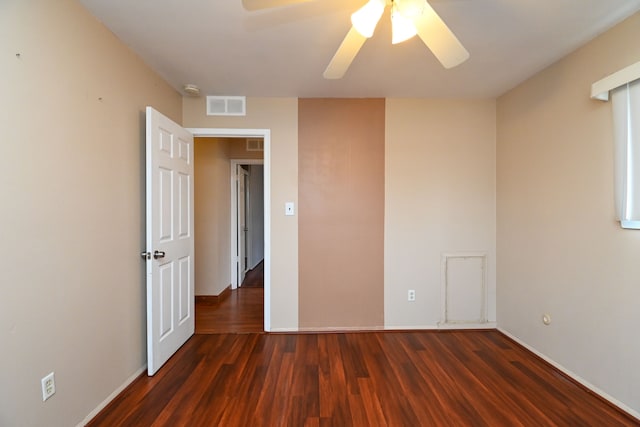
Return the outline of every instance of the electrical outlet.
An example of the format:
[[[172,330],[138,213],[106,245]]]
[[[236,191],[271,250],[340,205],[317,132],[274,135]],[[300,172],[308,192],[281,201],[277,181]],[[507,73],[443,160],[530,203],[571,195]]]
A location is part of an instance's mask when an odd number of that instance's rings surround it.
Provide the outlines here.
[[[45,401],[55,394],[55,383],[54,372],[50,373],[41,379],[42,390],[42,394],[43,402]]]
[[[416,298],[416,294],[415,290],[408,290],[408,301],[413,302],[411,301],[415,301]]]

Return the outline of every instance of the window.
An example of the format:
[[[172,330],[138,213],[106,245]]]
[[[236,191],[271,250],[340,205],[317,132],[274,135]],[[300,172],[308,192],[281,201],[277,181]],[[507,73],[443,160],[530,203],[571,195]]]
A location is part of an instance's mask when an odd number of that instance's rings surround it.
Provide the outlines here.
[[[615,192],[616,214],[623,228],[640,229],[640,62],[637,62],[592,84],[591,98],[607,102],[611,96],[612,104],[614,129],[615,163]]]
[[[616,214],[623,228],[640,229],[640,79],[611,90],[614,128],[615,164],[615,190]]]

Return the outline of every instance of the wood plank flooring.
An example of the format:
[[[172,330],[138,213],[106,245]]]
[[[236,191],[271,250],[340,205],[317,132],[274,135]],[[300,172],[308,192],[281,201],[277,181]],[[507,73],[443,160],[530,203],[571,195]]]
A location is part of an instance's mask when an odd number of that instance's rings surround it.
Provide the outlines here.
[[[435,331],[431,332],[389,332],[322,334],[265,334],[249,333],[199,334],[191,338],[154,377],[141,376],[90,423],[93,427],[104,426],[411,426],[639,426],[639,422],[614,408],[563,375],[497,331]]]
[[[264,261],[261,261],[252,269],[247,272],[245,277],[242,283],[242,288],[258,287],[264,287]]]
[[[230,291],[230,295],[216,304],[196,304],[195,334],[226,333],[246,333],[251,332],[260,333],[264,331],[264,289],[260,287],[243,287]]]
[[[640,426],[640,422],[614,408],[497,331],[389,332],[329,334],[263,334],[263,294],[261,270],[257,267],[248,277],[250,281],[215,304],[196,304],[196,333],[154,377],[141,376],[94,419],[88,426],[191,426],[310,426],[492,426]]]

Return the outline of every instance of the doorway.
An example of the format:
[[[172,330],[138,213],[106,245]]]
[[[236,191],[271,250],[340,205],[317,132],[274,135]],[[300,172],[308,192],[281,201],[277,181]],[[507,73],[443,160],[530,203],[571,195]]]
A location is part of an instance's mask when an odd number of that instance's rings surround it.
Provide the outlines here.
[[[264,258],[264,235],[265,231],[264,212],[264,159],[231,159],[231,198],[230,202],[231,210],[231,250],[232,290],[241,286],[247,272],[255,268]]]
[[[268,332],[271,328],[270,292],[271,286],[270,274],[271,270],[271,256],[270,251],[271,247],[270,218],[270,208],[271,204],[270,189],[270,129],[224,129],[202,128],[190,128],[189,131],[196,137],[237,138],[260,138],[263,142],[263,159],[261,160],[263,167],[263,196],[264,204],[263,208],[264,272],[264,330]],[[231,268],[231,272],[232,283],[238,283],[238,270],[235,268]],[[237,236],[231,239],[232,253],[237,253]],[[237,222],[236,214],[231,215],[232,222]],[[237,230],[237,226],[232,224],[232,230]],[[235,195],[235,190],[230,193]],[[249,160],[243,160],[244,163]]]
[[[250,203],[249,196],[249,188],[250,184],[249,177],[249,169],[244,165],[238,165],[236,169],[237,182],[236,189],[236,197],[237,203],[236,216],[237,220],[236,235],[237,254],[236,259],[236,263],[238,271],[238,279],[235,287],[240,287],[249,269],[248,257],[249,245],[249,227],[250,223],[249,212]]]

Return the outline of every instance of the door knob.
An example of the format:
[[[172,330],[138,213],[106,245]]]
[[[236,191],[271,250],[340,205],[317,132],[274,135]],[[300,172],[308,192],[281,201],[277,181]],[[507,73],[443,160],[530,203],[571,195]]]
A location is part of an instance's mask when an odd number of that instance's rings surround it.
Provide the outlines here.
[[[153,254],[154,259],[158,259],[163,258],[165,257],[165,253],[166,252],[162,251],[155,250]]]

